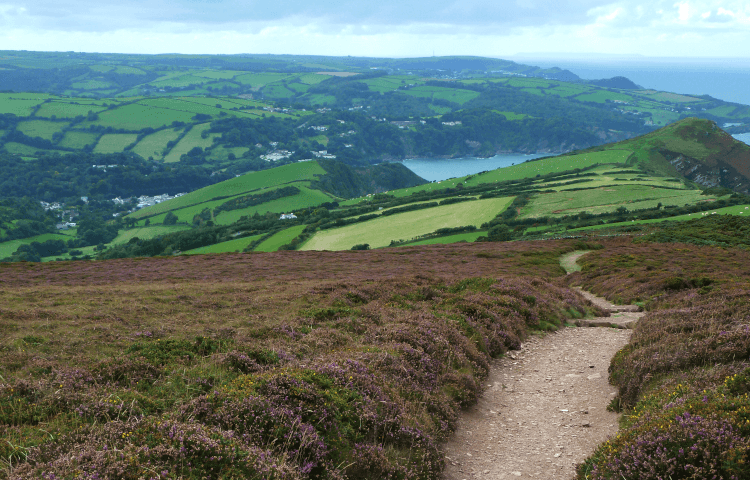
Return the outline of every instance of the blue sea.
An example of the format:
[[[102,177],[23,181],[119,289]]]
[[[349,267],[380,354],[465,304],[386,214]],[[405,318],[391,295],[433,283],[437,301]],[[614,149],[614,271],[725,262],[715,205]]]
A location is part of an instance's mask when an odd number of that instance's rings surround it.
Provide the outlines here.
[[[717,58],[669,58],[630,56],[600,56],[567,58],[538,55],[525,56],[520,54],[509,58],[514,61],[546,68],[557,67],[569,70],[584,79],[600,79],[621,76],[626,77],[642,87],[683,94],[702,95],[706,94],[725,101],[750,105],[750,58],[743,59]]]
[[[503,154],[487,158],[478,158],[472,157],[449,159],[420,158],[403,160],[402,164],[427,181],[439,181],[479,173],[522,163],[526,161],[542,157],[549,156],[549,154]]]

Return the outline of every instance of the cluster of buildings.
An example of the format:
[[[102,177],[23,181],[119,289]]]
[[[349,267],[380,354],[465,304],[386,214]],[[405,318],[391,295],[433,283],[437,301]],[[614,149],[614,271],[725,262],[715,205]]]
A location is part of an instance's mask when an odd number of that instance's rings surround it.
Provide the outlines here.
[[[331,159],[335,159],[336,157],[335,155],[331,154],[329,154],[327,150],[321,150],[316,152],[312,152],[313,156],[317,158]]]
[[[281,160],[289,157],[295,153],[295,152],[287,150],[276,150],[272,152],[259,157],[264,160],[269,162]]]
[[[154,196],[147,196],[143,195],[137,198],[137,203],[136,210],[150,206],[152,206],[165,201],[180,197],[187,193],[178,193],[177,195],[171,196],[167,194],[158,195]],[[122,204],[130,202],[131,198],[125,199],[120,199],[119,198],[111,200],[116,203],[119,200]]]

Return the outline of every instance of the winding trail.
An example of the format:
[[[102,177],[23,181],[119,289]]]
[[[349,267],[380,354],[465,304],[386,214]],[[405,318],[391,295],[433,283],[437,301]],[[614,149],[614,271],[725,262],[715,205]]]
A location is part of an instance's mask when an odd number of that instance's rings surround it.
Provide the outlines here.
[[[575,467],[592,453],[596,446],[617,432],[619,415],[605,410],[616,394],[616,389],[608,384],[608,368],[611,357],[629,341],[631,325],[642,315],[636,306],[615,306],[604,299],[582,291],[585,296],[602,307],[613,310],[613,315],[580,322],[581,326],[615,326],[619,328],[566,328],[547,336],[529,338],[519,351],[510,352],[506,357],[492,361],[485,392],[476,405],[463,413],[456,433],[443,448],[447,466],[442,476],[443,480],[538,478],[543,479],[570,479],[575,477]],[[587,252],[574,252],[560,259],[562,264],[569,273],[576,268],[575,261]]]

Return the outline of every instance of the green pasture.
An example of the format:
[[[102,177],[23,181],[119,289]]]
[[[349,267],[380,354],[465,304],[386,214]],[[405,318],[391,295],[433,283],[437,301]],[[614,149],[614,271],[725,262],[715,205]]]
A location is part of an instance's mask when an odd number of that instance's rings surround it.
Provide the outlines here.
[[[106,134],[102,136],[94,149],[94,153],[112,153],[123,152],[126,146],[130,145],[137,140],[137,134]]]
[[[540,79],[530,78],[511,78],[507,79],[503,79],[503,83],[513,87],[528,88],[548,88],[552,85],[549,81]]]
[[[606,90],[597,90],[593,92],[580,95],[574,98],[577,100],[585,102],[605,103],[609,101],[619,100],[629,102],[633,102],[633,98],[631,96],[608,91]]]
[[[274,200],[244,209],[225,211],[220,212],[215,218],[216,224],[227,225],[236,222],[240,217],[244,216],[253,215],[256,213],[263,215],[267,212],[284,213],[290,213],[304,208],[316,206],[326,202],[334,201],[333,197],[319,190],[312,189],[300,184],[293,184],[302,190],[299,194]],[[224,203],[227,200],[223,200],[218,203]]]
[[[501,111],[494,110],[492,111],[496,113],[502,115],[506,118],[506,120],[512,121],[517,120],[521,120],[526,118],[530,118],[530,116],[526,114],[521,114],[513,112]]]
[[[8,241],[4,242],[0,242],[0,259],[11,256],[21,245],[30,244],[34,242],[44,242],[48,240],[61,240],[66,241],[72,239],[73,237],[69,235],[50,233],[43,234],[27,238]]]
[[[115,67],[111,65],[90,65],[89,69],[95,72],[101,73],[105,73],[110,71],[114,69]]]
[[[193,75],[210,79],[215,80],[224,80],[231,79],[238,75],[245,73],[240,71],[229,71],[223,70],[219,71],[215,70],[205,70],[207,71],[192,72]]]
[[[695,97],[673,93],[668,92],[646,91],[639,91],[638,94],[641,95],[646,95],[650,98],[660,102],[668,102],[687,103],[701,101],[701,99]]]
[[[710,210],[706,212],[701,212],[676,216],[660,218],[656,219],[638,220],[627,222],[619,222],[580,228],[569,230],[572,231],[577,231],[596,230],[608,228],[616,228],[630,225],[659,223],[667,221],[685,221],[702,217],[714,214],[723,215],[735,215],[750,216],[750,205],[738,205],[736,206],[720,208],[714,210]]]
[[[171,233],[187,230],[191,228],[189,225],[155,225],[145,226],[122,230],[118,232],[118,236],[107,245],[118,245],[128,243],[131,239],[136,238],[143,240],[148,240]]]
[[[242,99],[232,99],[225,97],[216,98],[210,97],[200,97],[197,96],[193,97],[179,97],[176,99],[187,101],[196,104],[201,104],[228,110],[236,107],[241,108],[247,105],[247,101],[243,101]],[[252,102],[253,106],[259,102]]]
[[[285,86],[278,84],[272,84],[264,87],[262,89],[263,94],[268,97],[275,98],[290,98],[296,93]]]
[[[448,113],[452,111],[453,110],[449,107],[441,106],[430,103],[428,106],[430,109],[439,115],[443,115]]]
[[[88,90],[97,90],[106,89],[114,85],[110,82],[102,80],[89,79],[84,81],[72,83],[71,86],[73,89]]]
[[[80,115],[85,117],[90,111],[97,113],[107,109],[101,105],[76,103],[61,101],[53,101],[42,104],[34,116],[39,117],[50,118],[54,116],[58,118],[73,118]]]
[[[8,153],[29,156],[36,156],[37,152],[50,153],[54,153],[56,152],[62,154],[62,155],[70,153],[65,151],[59,150],[49,150],[41,149],[23,144],[15,142],[10,142],[3,144]]]
[[[479,93],[474,91],[450,88],[427,86],[417,86],[401,92],[400,93],[412,96],[425,98],[446,100],[457,103],[461,105],[479,96]]]
[[[226,147],[222,145],[211,149],[210,160],[215,161],[223,162],[229,160],[229,153],[234,154],[236,158],[241,158],[246,152],[250,150],[248,147]]]
[[[146,75],[147,72],[138,68],[129,66],[117,66],[115,72],[119,74],[136,75]]]
[[[628,150],[609,150],[605,151],[566,156],[543,158],[475,175],[465,185],[477,185],[481,183],[487,183],[535,177],[541,175],[588,167],[597,164],[625,163],[632,152]]]
[[[253,250],[257,252],[273,252],[278,250],[283,245],[290,243],[293,239],[301,234],[305,227],[305,225],[298,225],[283,230],[273,235],[264,241]]]
[[[177,88],[186,87],[190,85],[200,85],[212,81],[210,79],[190,74],[185,74],[183,75],[162,79],[158,79],[148,84],[156,88],[170,87]]]
[[[460,203],[401,213],[375,219],[334,229],[319,231],[302,246],[301,250],[346,250],[357,244],[367,243],[373,248],[388,246],[392,240],[407,240],[433,232],[440,228],[453,228],[461,226],[474,225],[478,226],[491,220],[508,207],[514,197],[503,197]]]
[[[522,88],[521,90],[527,93],[539,96],[544,96],[545,94],[543,90],[539,88]]]
[[[331,95],[319,94],[309,94],[305,96],[313,106],[314,105],[318,106],[323,105],[333,105],[336,101],[336,97]]]
[[[204,114],[216,116],[222,113],[240,116],[247,116],[244,112],[240,111],[228,110],[214,106],[220,102],[214,102],[214,105],[210,105],[203,102],[196,102],[191,100],[191,97],[174,98],[170,97],[163,97],[161,98],[150,99],[140,101],[139,104],[146,105],[153,107],[186,112],[194,114]],[[240,107],[234,103],[233,107]]]
[[[299,82],[304,83],[310,85],[315,85],[320,83],[331,77],[327,75],[313,74],[306,74],[300,76],[298,80]]]
[[[318,135],[314,137],[309,137],[308,139],[310,142],[315,141],[327,147],[329,140],[328,136],[324,135]]]
[[[613,185],[589,190],[572,191],[538,194],[521,211],[520,218],[530,218],[546,216],[560,216],[576,214],[583,211],[593,214],[613,212],[620,207],[624,207],[629,210],[635,210],[655,207],[660,203],[666,206],[676,205],[680,206],[713,200],[713,198],[702,195],[700,190],[676,190],[640,185]]]
[[[202,132],[210,128],[210,123],[206,123],[194,126],[177,145],[173,147],[171,151],[164,157],[164,162],[167,163],[179,162],[181,155],[188,153],[192,149],[196,147],[206,148],[213,145],[213,138],[221,135],[217,133],[208,134],[210,135],[205,139],[201,137]]]
[[[585,92],[591,91],[591,87],[582,86],[578,86],[570,84],[560,84],[545,90],[545,93],[562,97],[569,97],[584,93]]]
[[[310,86],[306,84],[296,82],[294,83],[290,83],[286,84],[286,87],[291,90],[297,93],[302,93],[307,92]]]
[[[276,73],[251,73],[249,74],[241,75],[234,78],[237,82],[257,88],[279,81],[282,79],[290,77],[290,74]]]
[[[93,122],[84,122],[81,126],[97,125],[128,130],[141,130],[146,127],[157,128],[171,124],[176,121],[190,123],[194,113],[151,107],[146,105],[136,104],[128,104],[113,110],[109,110],[99,113],[99,119]]]
[[[190,255],[201,254],[213,254],[235,252],[242,252],[248,245],[263,236],[259,235],[244,237],[219,243],[182,252],[184,254]]]
[[[97,138],[97,135],[89,132],[67,131],[64,137],[59,143],[61,147],[80,149],[87,145],[93,145]]]
[[[282,185],[297,181],[315,179],[315,175],[322,175],[327,172],[315,161],[309,161],[290,164],[275,168],[251,173],[194,191],[183,196],[134,212],[130,216],[136,218],[141,218],[207,202],[218,197],[225,199],[245,193]]]
[[[146,159],[152,157],[159,160],[162,159],[162,155],[163,151],[166,147],[168,142],[176,140],[179,136],[183,128],[176,129],[168,128],[156,132],[143,138],[132,150],[135,153]]]
[[[487,235],[486,231],[479,231],[473,232],[451,235],[433,238],[411,242],[405,245],[411,246],[422,245],[445,244],[464,242],[474,242],[478,237]]]
[[[17,130],[32,138],[36,137],[40,137],[48,140],[52,140],[53,135],[69,125],[69,122],[52,122],[41,120],[30,120],[21,122],[17,126]]]
[[[22,117],[29,116],[34,108],[43,102],[46,99],[39,99],[19,98],[14,96],[14,94],[0,94],[0,114],[13,114]]]

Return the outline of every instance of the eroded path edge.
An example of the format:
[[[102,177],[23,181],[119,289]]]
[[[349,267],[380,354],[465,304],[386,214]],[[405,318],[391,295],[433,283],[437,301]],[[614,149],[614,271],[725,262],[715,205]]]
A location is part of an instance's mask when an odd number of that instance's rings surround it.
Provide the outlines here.
[[[535,478],[568,479],[575,477],[575,466],[587,458],[598,445],[618,431],[618,414],[605,410],[616,394],[616,388],[609,385],[607,372],[611,357],[629,341],[630,330],[621,328],[566,328],[558,332],[542,337],[531,337],[520,349],[501,359],[493,359],[484,394],[476,405],[463,412],[456,434],[443,448],[447,466],[442,476],[444,480]],[[614,306],[605,299],[581,291],[589,300],[613,311],[611,316],[592,320],[593,324],[599,322],[603,325],[621,321],[635,321],[641,314],[636,306]],[[561,257],[561,264],[570,272],[578,258],[588,252],[580,251]]]

